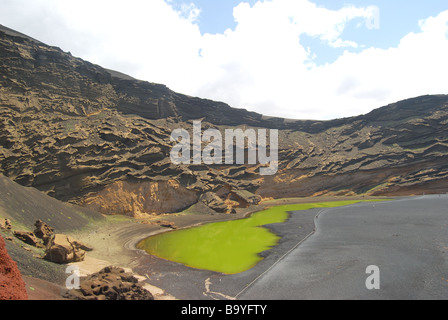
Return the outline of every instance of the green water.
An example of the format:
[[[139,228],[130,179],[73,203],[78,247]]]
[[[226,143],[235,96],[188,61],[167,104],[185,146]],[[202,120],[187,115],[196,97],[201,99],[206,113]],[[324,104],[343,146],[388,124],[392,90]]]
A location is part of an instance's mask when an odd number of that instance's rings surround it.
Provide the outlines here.
[[[343,206],[360,202],[361,201],[340,201],[334,202],[302,204],[278,206],[256,213],[245,219],[208,224],[198,227],[163,233],[146,239],[140,242],[137,247],[144,250],[150,254],[164,259],[180,263],[194,268],[214,271],[229,274],[236,274],[251,269],[261,260],[260,253],[270,249],[277,244],[280,238],[262,226],[270,224],[285,222],[289,216],[288,212],[318,208]]]

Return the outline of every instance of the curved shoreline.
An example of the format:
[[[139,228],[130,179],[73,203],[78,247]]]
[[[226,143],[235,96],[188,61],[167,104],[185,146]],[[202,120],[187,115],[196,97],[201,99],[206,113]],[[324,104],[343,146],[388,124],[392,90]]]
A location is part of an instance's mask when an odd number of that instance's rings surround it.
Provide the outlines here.
[[[231,274],[241,273],[251,268],[262,259],[260,253],[269,249],[276,245],[279,237],[264,226],[270,224],[286,222],[290,215],[281,207],[273,207],[250,214],[246,214],[244,218],[225,221],[217,221],[200,225],[196,227],[184,228],[170,232],[158,234],[147,238],[138,243],[138,247],[155,256],[196,268]]]
[[[216,286],[213,279],[223,279],[222,290],[225,296],[235,296],[241,289],[241,280],[234,280],[242,277],[249,279],[244,283],[249,283],[273,264],[279,256],[286,252],[298,242],[295,234],[293,244],[287,235],[281,238],[278,244],[267,252],[262,252],[263,260],[250,270],[235,276],[226,276],[225,281],[219,274],[205,270],[194,269],[149,255],[147,252],[136,247],[139,242],[147,238],[161,233],[175,231],[171,229],[163,228],[158,225],[144,224],[143,221],[130,220],[123,222],[103,225],[74,234],[80,239],[95,246],[95,250],[87,254],[97,261],[130,269],[138,275],[143,275],[144,281],[159,289],[160,293],[156,299],[176,298],[185,299],[185,296],[191,296],[195,299],[208,299],[214,297],[207,295],[205,280],[211,277],[211,282],[207,287]],[[204,224],[243,219],[253,214],[271,207],[284,205],[333,201],[360,200],[378,199],[380,197],[334,197],[279,200],[266,203],[237,214],[224,216],[218,215],[210,215],[190,214],[154,217],[151,221],[160,220],[174,223],[179,226],[177,230],[199,227]],[[298,233],[303,233],[302,238],[315,228],[314,221],[309,221],[309,214],[304,214],[305,222],[301,219],[300,224],[303,229]],[[282,226],[270,225],[265,226],[276,234],[281,235],[283,231],[278,229]],[[92,272],[98,267],[95,263],[91,263]],[[192,282],[199,282],[194,288],[188,286]],[[283,223],[282,225],[289,225],[291,218],[287,218],[288,224]],[[214,292],[221,291],[216,289],[210,290]],[[292,220],[292,224],[299,223]],[[173,278],[175,274],[179,275]],[[185,281],[184,285],[180,284]]]
[[[286,205],[301,204],[307,203],[328,202],[360,200],[375,200],[382,199],[385,197],[382,197],[352,196],[354,197],[333,197],[311,198],[292,198],[271,200],[270,203],[263,202],[251,209],[239,214],[226,214],[226,216],[221,219],[211,219],[184,225],[182,227],[174,229],[162,229],[152,232],[146,236],[142,236],[137,240],[134,241],[134,247],[129,247],[126,249],[135,250],[140,250],[135,245],[137,243],[147,238],[163,233],[199,227],[206,224],[247,219],[252,215],[270,208]],[[177,216],[184,214],[180,213],[177,215],[173,214],[173,217],[167,217],[169,222],[175,222]],[[191,214],[194,215],[207,217],[207,214]],[[220,217],[225,214],[216,214]],[[159,219],[156,217],[152,219]],[[183,215],[187,217],[187,214]]]

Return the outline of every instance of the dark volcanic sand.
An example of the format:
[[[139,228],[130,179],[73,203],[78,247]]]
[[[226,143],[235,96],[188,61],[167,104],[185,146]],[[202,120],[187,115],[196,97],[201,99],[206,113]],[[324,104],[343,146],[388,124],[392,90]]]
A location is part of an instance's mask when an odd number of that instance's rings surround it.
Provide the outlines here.
[[[380,203],[362,203],[345,207],[329,209],[322,212],[317,221],[317,232],[264,275],[252,286],[241,295],[241,299],[364,299],[412,299],[448,299],[448,195],[425,196]],[[366,289],[366,281],[370,274],[366,274],[366,268],[371,265],[379,266],[380,273],[380,290],[370,290]]]
[[[268,226],[271,230],[282,237],[280,244],[262,255],[266,258],[249,271],[235,275],[225,275],[208,271],[192,269],[179,264],[166,261],[139,252],[138,265],[134,270],[139,273],[149,275],[151,284],[162,288],[178,299],[246,299],[257,300],[272,299],[279,300],[323,299],[448,299],[448,203],[448,195],[403,198],[391,202],[373,203],[362,203],[339,208],[321,209],[293,212],[288,222]],[[381,290],[367,290],[365,284],[367,278],[366,269],[370,265],[377,265],[381,272]],[[316,220],[317,232],[313,232]]]

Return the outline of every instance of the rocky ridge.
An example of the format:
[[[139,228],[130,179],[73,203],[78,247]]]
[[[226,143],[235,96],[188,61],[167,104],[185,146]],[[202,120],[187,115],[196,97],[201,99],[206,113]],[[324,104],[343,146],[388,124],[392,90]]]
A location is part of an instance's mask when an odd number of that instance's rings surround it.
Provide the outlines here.
[[[55,48],[1,26],[0,31],[0,172],[22,185],[36,188],[57,199],[83,205],[105,214],[123,214],[138,217],[154,214],[178,212],[200,202],[216,212],[233,212],[235,208],[251,206],[266,198],[362,194],[381,195],[447,192],[448,162],[448,96],[442,95],[417,97],[377,109],[366,115],[329,121],[307,121],[270,118],[242,109],[236,109],[222,103],[175,93],[163,85],[141,81],[87,62]],[[192,120],[201,119],[204,130],[208,128],[258,128],[279,129],[279,172],[273,176],[259,176],[257,166],[239,165],[175,165],[170,162],[169,154],[173,144],[170,139],[171,131],[180,127],[191,130]]]

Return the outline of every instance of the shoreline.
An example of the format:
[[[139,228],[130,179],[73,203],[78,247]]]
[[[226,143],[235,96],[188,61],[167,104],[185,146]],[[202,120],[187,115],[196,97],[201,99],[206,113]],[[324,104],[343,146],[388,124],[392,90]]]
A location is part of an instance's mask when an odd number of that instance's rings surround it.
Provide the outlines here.
[[[151,266],[158,271],[159,265],[174,264],[169,261],[163,261],[159,258],[150,255],[136,246],[139,242],[150,237],[161,233],[197,227],[210,223],[221,222],[244,219],[255,213],[271,207],[293,204],[323,202],[332,201],[382,199],[386,197],[369,197],[358,196],[354,197],[332,197],[298,198],[270,200],[249,208],[245,208],[234,214],[218,214],[214,215],[206,214],[183,213],[168,215],[161,215],[143,219],[119,218],[114,221],[108,221],[100,223],[94,223],[81,230],[66,233],[93,246],[94,250],[87,253],[85,261],[75,263],[80,269],[83,276],[97,272],[104,267],[112,265],[126,269],[134,274],[154,296],[155,300],[176,300],[175,295],[167,293],[167,288],[148,283],[153,275],[151,269],[146,263],[151,260]],[[178,226],[175,230],[155,224],[150,224],[156,221],[171,222]],[[187,267],[181,265],[176,267],[181,274],[190,271]],[[208,270],[194,270],[198,272],[208,274]]]

